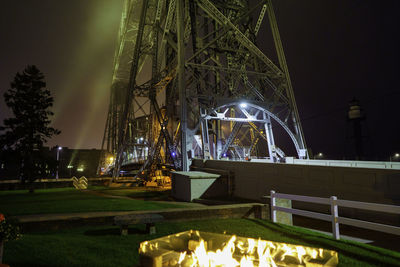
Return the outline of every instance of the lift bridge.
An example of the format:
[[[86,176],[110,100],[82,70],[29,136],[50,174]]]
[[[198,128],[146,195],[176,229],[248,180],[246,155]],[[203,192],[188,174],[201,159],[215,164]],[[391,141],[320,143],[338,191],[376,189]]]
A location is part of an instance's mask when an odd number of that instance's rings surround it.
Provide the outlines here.
[[[109,108],[102,147],[114,156],[113,176],[118,178],[121,168],[130,164],[140,165],[140,172],[145,171],[151,176],[162,164],[177,170],[188,170],[191,158],[241,160],[258,157],[278,161],[286,155],[275,142],[274,129],[281,127],[292,142],[298,158],[307,158],[307,150],[281,40],[271,0],[255,1],[241,0],[125,0],[119,31],[118,45],[115,52]],[[271,43],[275,45],[274,61],[259,48],[260,36],[264,40],[268,38],[264,32],[269,32]],[[270,30],[263,28],[266,23]]]

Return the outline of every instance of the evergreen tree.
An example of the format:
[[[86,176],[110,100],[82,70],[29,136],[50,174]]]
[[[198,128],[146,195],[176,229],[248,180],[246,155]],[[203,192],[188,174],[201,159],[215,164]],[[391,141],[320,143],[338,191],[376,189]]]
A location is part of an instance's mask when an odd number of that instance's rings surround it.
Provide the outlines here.
[[[60,131],[49,126],[51,122],[50,117],[54,114],[50,109],[53,104],[53,100],[44,80],[44,76],[37,67],[28,65],[24,70],[22,74],[18,73],[16,75],[10,89],[4,93],[5,104],[12,110],[14,117],[8,118],[4,120],[4,126],[0,127],[0,144],[3,149],[14,150],[18,152],[21,160],[21,177],[23,181],[28,181],[31,185],[40,173],[40,167],[43,159],[42,150],[43,144],[54,135],[58,135]],[[33,187],[31,186],[29,191],[33,191]]]

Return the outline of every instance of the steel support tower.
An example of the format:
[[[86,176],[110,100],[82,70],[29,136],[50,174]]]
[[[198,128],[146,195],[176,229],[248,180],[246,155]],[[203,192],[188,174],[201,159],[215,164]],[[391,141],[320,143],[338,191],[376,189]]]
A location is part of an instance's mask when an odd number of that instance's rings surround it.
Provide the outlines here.
[[[255,1],[240,0],[125,0],[119,32],[118,44],[115,54],[109,109],[102,147],[115,155],[114,177],[118,177],[121,166],[134,162],[142,163],[141,171],[149,170],[152,174],[162,163],[178,170],[188,170],[191,158],[217,159],[226,158],[239,160],[254,157],[267,157],[274,162],[286,156],[274,141],[274,126],[282,127],[292,141],[298,158],[307,158],[306,146],[287,65],[271,0]],[[264,19],[269,22],[278,63],[273,62],[257,45],[257,38],[263,30],[261,26]]]

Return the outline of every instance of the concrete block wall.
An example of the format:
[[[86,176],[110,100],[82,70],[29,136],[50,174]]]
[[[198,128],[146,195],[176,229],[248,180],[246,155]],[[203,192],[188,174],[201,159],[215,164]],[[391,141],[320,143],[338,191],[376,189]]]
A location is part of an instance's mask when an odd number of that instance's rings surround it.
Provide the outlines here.
[[[270,190],[283,193],[322,197],[329,197],[335,195],[340,199],[396,205],[400,205],[400,170],[356,168],[325,166],[316,166],[289,164],[267,163],[240,161],[210,160],[205,161],[201,160],[193,160],[192,165],[201,168],[209,168],[227,170],[234,173],[234,196],[259,201],[263,195],[269,195]],[[328,206],[311,205],[304,203],[294,203],[293,207],[305,208],[320,211],[330,211]],[[360,215],[370,217],[371,212],[351,209],[351,210],[342,209],[344,213],[353,217]],[[392,219],[400,223],[399,216],[393,216],[387,215]]]

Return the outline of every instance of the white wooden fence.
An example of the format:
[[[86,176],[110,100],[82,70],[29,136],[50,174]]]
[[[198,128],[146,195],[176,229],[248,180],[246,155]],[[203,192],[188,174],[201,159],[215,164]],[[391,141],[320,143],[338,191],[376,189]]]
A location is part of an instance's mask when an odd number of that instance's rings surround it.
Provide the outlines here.
[[[332,234],[335,239],[340,239],[339,224],[343,224],[378,231],[398,235],[400,235],[400,227],[365,221],[343,217],[339,217],[338,212],[338,206],[373,211],[383,212],[395,214],[400,214],[400,206],[380,204],[345,200],[339,200],[335,195],[328,198],[312,197],[306,196],[277,193],[271,189],[270,193],[271,203],[271,218],[273,222],[276,222],[276,212],[281,211],[297,215],[328,221],[332,222]],[[331,214],[326,214],[290,208],[276,206],[276,198],[292,200],[304,202],[323,204],[330,205],[331,209]]]

